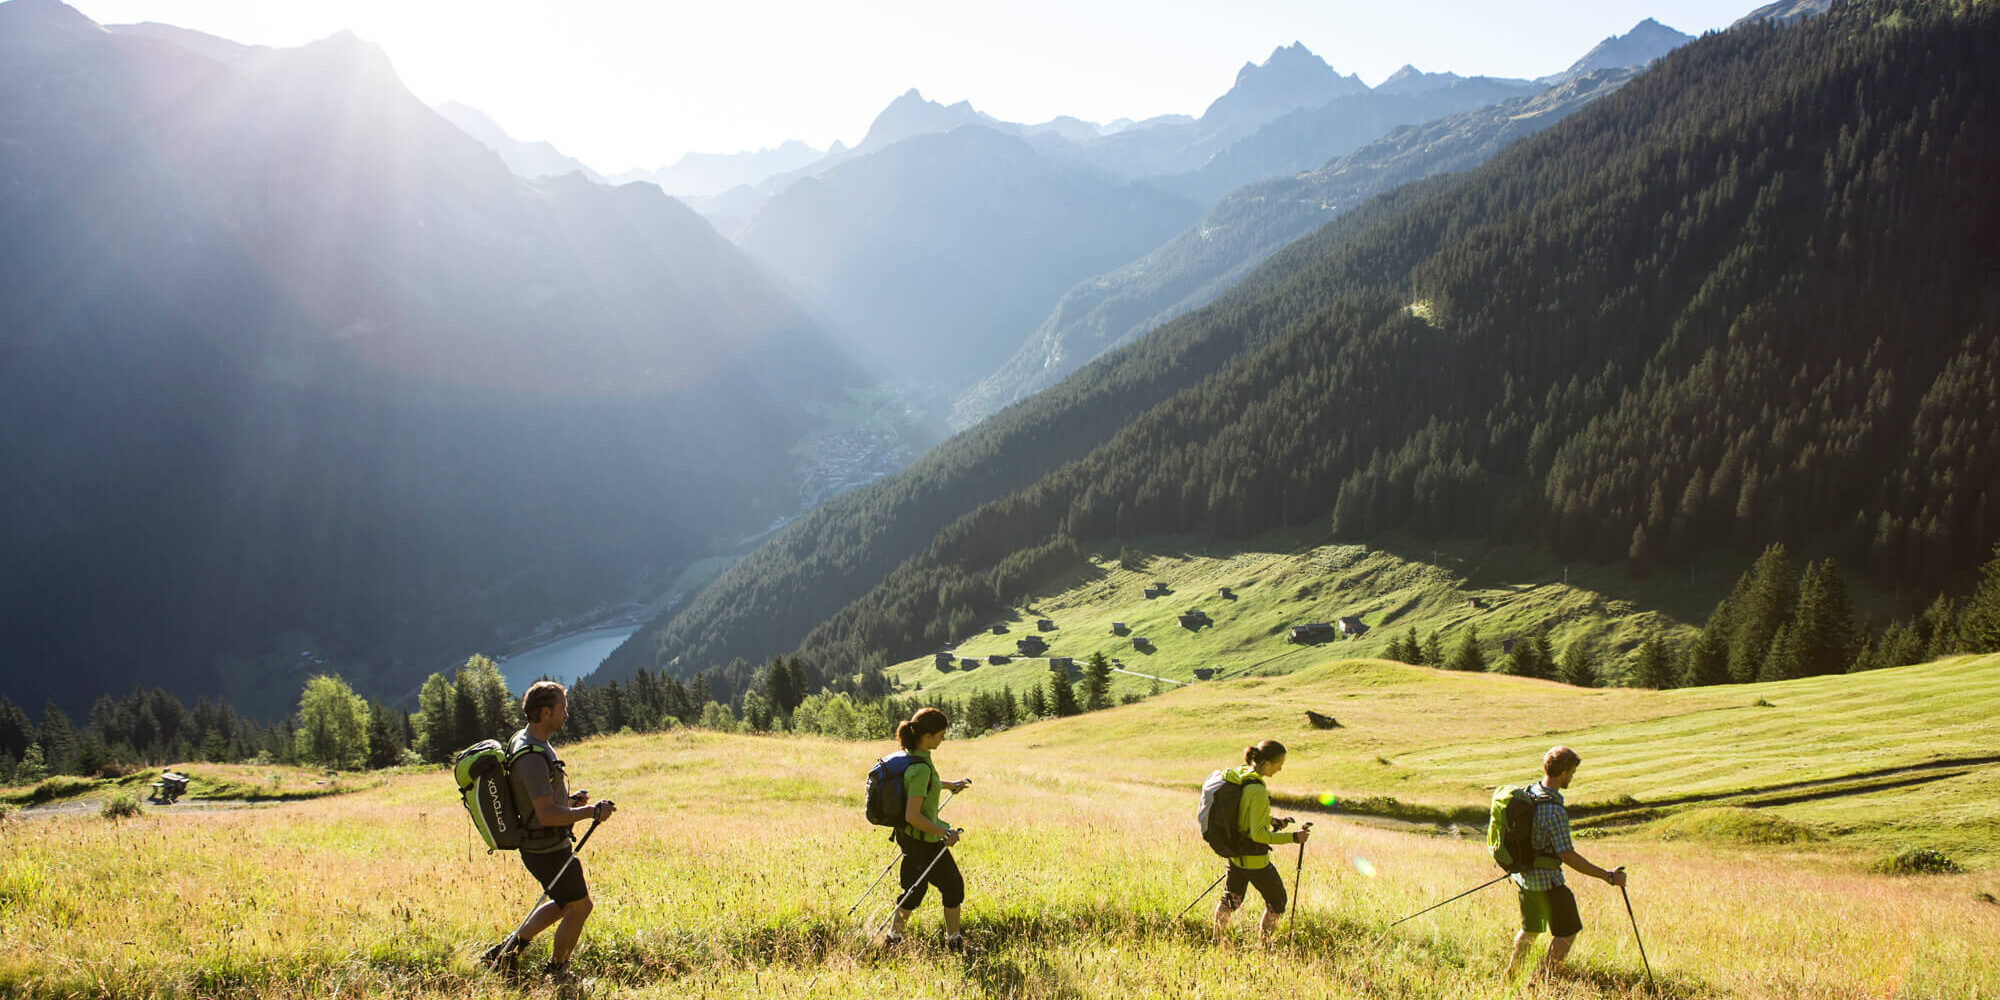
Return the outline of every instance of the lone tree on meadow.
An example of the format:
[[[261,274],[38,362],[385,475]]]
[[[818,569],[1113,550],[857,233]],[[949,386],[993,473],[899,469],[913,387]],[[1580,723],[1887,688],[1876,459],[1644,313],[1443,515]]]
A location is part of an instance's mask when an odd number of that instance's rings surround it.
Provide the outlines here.
[[[295,750],[301,762],[330,768],[358,770],[366,764],[369,746],[367,732],[369,721],[368,705],[340,677],[320,674],[307,681],[299,706],[299,725],[295,735]]]

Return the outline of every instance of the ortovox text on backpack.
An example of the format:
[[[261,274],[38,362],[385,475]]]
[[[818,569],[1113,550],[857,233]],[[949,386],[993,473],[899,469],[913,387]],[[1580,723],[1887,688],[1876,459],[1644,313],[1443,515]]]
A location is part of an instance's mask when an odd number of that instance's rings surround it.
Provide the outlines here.
[[[488,738],[458,752],[454,761],[454,773],[463,805],[489,850],[516,850],[521,847],[527,830],[509,778],[509,772],[515,760],[525,753],[541,751],[533,746],[526,746],[511,753],[498,741]]]
[[[865,803],[866,817],[871,824],[895,828],[905,825],[907,802],[905,775],[911,764],[929,764],[906,751],[900,751],[878,760],[867,776]]]
[[[1555,802],[1555,797],[1545,793],[1535,793],[1522,786],[1502,785],[1496,789],[1491,801],[1488,834],[1489,851],[1495,861],[1505,872],[1518,873],[1534,868],[1561,868],[1561,859],[1534,851],[1532,840],[1536,810],[1540,804]]]
[[[1216,770],[1204,783],[1197,821],[1203,838],[1219,856],[1230,858],[1269,854],[1270,846],[1252,839],[1238,824],[1242,796],[1246,785],[1252,782],[1262,784],[1262,777],[1252,772],[1241,784],[1228,781],[1223,770]]]

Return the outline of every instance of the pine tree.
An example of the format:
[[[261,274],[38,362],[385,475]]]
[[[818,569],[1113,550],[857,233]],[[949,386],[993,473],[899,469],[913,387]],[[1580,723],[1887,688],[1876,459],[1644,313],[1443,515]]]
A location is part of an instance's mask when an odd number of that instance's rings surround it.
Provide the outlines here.
[[[46,768],[50,774],[67,774],[76,772],[79,743],[78,734],[68,717],[55,703],[52,698],[45,703],[41,725],[38,729],[38,739],[42,749]]]
[[[1111,667],[1108,659],[1102,651],[1096,651],[1087,659],[1083,681],[1083,706],[1086,711],[1096,711],[1110,706],[1110,693]]]
[[[1643,644],[1637,653],[1635,666],[1632,675],[1635,687],[1665,689],[1673,686],[1672,658],[1664,639],[1656,634]]]
[[[1537,649],[1531,640],[1517,639],[1512,648],[1496,665],[1499,671],[1513,676],[1530,678],[1538,676],[1540,668],[1537,662]]]
[[[1583,640],[1577,640],[1570,643],[1564,651],[1558,677],[1563,683],[1578,687],[1593,688],[1600,684],[1593,657]]]
[[[1925,649],[1924,660],[1933,660],[1958,654],[1962,651],[1959,621],[1960,608],[1957,602],[1941,593],[1920,617],[1925,638]]]
[[[1685,688],[1705,688],[1711,684],[1728,684],[1730,680],[1730,605],[1727,600],[1721,600],[1702,628],[1702,632],[1688,647],[1680,675],[1680,687]]]
[[[39,783],[49,775],[45,763],[45,755],[40,744],[36,743],[30,746],[15,768],[14,779],[15,784],[25,785]]]
[[[1852,604],[1833,560],[1828,559],[1808,568],[1799,590],[1799,601],[1794,618],[1793,640],[1797,645],[1796,676],[1812,676],[1845,672],[1855,657],[1853,642],[1855,629]]]
[[[1446,658],[1440,636],[1437,630],[1432,630],[1425,639],[1422,648],[1422,654],[1418,662],[1422,665],[1437,667],[1444,666]]]
[[[1764,551],[1741,580],[1730,599],[1732,623],[1729,668],[1732,680],[1746,683],[1765,675],[1764,662],[1771,649],[1780,627],[1790,621],[1797,608],[1796,571],[1784,545],[1774,543]]]
[[[1024,695],[1024,709],[1029,720],[1049,717],[1049,709],[1043,685],[1036,684],[1029,686]]]
[[[23,758],[29,746],[36,742],[36,732],[28,714],[4,696],[0,696],[0,750],[8,753],[17,761]]]
[[[400,760],[404,747],[399,728],[394,717],[387,708],[378,701],[369,702],[368,746],[367,766],[371,769],[379,769],[393,766]]]
[[[1780,626],[1761,665],[1757,680],[1762,681],[1784,680],[1803,676],[1803,653],[1798,629],[1792,621]]]
[[[1455,646],[1444,666],[1448,669],[1456,671],[1481,672],[1486,670],[1486,664],[1478,643],[1477,627],[1468,627]]]
[[[1053,715],[1057,717],[1066,717],[1080,714],[1082,709],[1078,702],[1070,676],[1067,669],[1059,669],[1052,672],[1049,684],[1050,689],[1049,706]]]
[[[1964,651],[1976,653],[2000,652],[2000,545],[1996,545],[1994,557],[1980,569],[1981,580],[1965,605],[1958,619],[1958,640],[1963,646]]]
[[[456,710],[457,697],[452,683],[439,671],[430,675],[419,690],[418,700],[419,708],[416,724],[419,732],[418,741],[419,751],[424,760],[433,763],[448,763],[457,751],[474,741],[458,737]]]

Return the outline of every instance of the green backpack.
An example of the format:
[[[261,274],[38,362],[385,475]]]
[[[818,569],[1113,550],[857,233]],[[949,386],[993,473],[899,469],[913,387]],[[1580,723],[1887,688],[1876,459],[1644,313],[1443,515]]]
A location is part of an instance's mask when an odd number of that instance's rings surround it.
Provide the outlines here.
[[[531,743],[510,753],[504,744],[488,738],[459,752],[454,759],[454,773],[462,803],[489,850],[518,850],[527,831],[508,776],[512,765],[522,754],[541,751]]]
[[[1531,793],[1528,787],[1503,785],[1495,790],[1491,801],[1489,825],[1487,833],[1489,851],[1495,862],[1507,873],[1520,873],[1533,868],[1553,869],[1561,867],[1561,859],[1534,851],[1532,843],[1535,813],[1538,805],[1557,801],[1552,795]]]

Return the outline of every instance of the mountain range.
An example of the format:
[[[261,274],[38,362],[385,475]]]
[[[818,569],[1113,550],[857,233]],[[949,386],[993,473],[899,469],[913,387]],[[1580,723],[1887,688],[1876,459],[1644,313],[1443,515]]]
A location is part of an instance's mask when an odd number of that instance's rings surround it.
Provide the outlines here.
[[[529,631],[542,619],[651,595],[676,564],[708,552],[716,535],[750,533],[798,508],[793,446],[864,377],[787,294],[698,215],[649,184],[610,188],[573,176],[532,184],[404,89],[381,51],[346,34],[295,49],[250,48],[174,29],[107,30],[54,0],[8,0],[0,15],[0,307],[0,473],[0,654],[13,698],[78,698],[164,677],[185,694],[224,694],[243,711],[271,714],[296,700],[300,669],[337,669],[371,694],[398,694],[447,662]]]
[[[878,665],[949,645],[1040,587],[1086,569],[1083,558],[1145,540],[1235,544],[1281,528],[1368,543],[1391,533],[1538,540],[1562,560],[1618,561],[1642,575],[1704,557],[1747,559],[1769,541],[1839,557],[1843,566],[1919,601],[1963,584],[2000,540],[1991,508],[2000,492],[2000,426],[1990,388],[2000,381],[2000,317],[1987,285],[2000,260],[2000,202],[1989,180],[2000,167],[2000,134],[1985,109],[2000,99],[2000,75],[1986,56],[2000,40],[2000,17],[1990,9],[1887,1],[1839,6],[1812,20],[1756,22],[1685,45],[1614,91],[1466,172],[1409,183],[1367,202],[1279,252],[1211,304],[1171,321],[945,443],[900,475],[827,504],[777,536],[606,663],[607,678],[654,666],[737,690],[772,653],[796,653],[827,685],[879,691]]]

